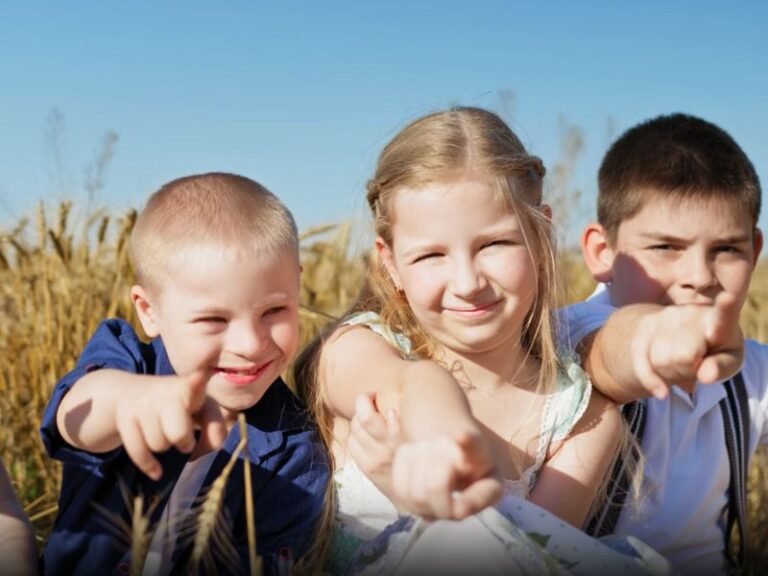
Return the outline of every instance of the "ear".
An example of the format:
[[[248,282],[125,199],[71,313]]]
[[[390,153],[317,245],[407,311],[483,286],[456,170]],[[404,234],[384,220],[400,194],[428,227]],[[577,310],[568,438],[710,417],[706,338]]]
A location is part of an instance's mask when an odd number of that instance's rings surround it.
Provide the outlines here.
[[[753,236],[753,259],[754,257],[753,266],[757,265],[763,246],[764,241],[764,237],[762,232],[759,228],[755,228]]]
[[[583,257],[586,265],[595,280],[604,283],[612,282],[613,265],[615,257],[615,253],[609,244],[607,232],[599,223],[592,223],[587,226],[583,232],[581,238],[581,245]]]
[[[381,237],[377,237],[375,243],[376,250],[380,259],[384,265],[391,279],[397,290],[402,290],[402,283],[394,262],[394,256],[391,249]]]
[[[156,308],[152,304],[146,290],[142,286],[134,285],[131,289],[130,294],[131,300],[137,313],[139,319],[144,331],[150,338],[156,338],[159,334],[159,327],[156,316]]]
[[[537,208],[547,220],[551,223],[552,221],[552,210],[550,205],[546,204],[541,204]]]

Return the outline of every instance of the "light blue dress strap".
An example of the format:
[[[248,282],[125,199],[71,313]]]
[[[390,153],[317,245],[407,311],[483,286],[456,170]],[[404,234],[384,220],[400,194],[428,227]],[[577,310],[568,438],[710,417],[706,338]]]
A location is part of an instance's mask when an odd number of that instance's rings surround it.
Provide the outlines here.
[[[552,431],[551,441],[556,442],[566,438],[583,415],[587,408],[591,397],[592,385],[588,375],[571,355],[560,355],[560,367],[557,378],[557,386],[552,403],[547,415],[546,428]]]
[[[386,340],[391,345],[399,350],[403,358],[408,359],[416,359],[412,352],[412,345],[410,339],[402,333],[396,332],[382,322],[380,316],[374,312],[368,311],[357,313],[343,320],[342,325],[357,326],[365,326]]]

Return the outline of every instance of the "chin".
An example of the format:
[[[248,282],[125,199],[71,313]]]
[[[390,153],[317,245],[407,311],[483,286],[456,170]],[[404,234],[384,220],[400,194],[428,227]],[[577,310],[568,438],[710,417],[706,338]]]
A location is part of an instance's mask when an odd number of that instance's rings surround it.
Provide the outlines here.
[[[225,410],[231,412],[242,412],[256,405],[261,399],[269,386],[266,386],[259,390],[251,390],[237,394],[227,393],[220,398],[214,398],[219,405]]]

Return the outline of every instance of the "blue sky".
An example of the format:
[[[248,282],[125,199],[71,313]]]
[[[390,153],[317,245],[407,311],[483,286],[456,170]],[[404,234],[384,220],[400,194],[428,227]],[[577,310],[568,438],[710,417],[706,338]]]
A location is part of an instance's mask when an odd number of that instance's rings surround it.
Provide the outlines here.
[[[135,1],[122,3],[73,0],[55,2],[4,2],[0,14],[0,228],[30,212],[37,200],[83,199],[85,175],[107,130],[119,135],[97,203],[117,210],[141,206],[148,195],[162,183],[182,175],[213,170],[240,172],[269,186],[293,210],[300,227],[364,216],[363,189],[381,146],[410,119],[450,104],[480,105],[503,113],[528,147],[551,167],[558,159],[562,121],[581,129],[586,143],[572,181],[585,195],[585,214],[593,211],[596,169],[611,138],[634,123],[661,113],[683,111],[703,116],[727,129],[750,155],[764,183],[768,181],[768,34],[768,9],[764,2],[575,1],[541,2],[424,0],[375,2]]]

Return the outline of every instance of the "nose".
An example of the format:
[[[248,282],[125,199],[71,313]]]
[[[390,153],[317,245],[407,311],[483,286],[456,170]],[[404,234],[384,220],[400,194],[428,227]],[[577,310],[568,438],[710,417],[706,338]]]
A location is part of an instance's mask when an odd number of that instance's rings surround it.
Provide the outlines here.
[[[681,269],[681,274],[680,278],[684,287],[689,288],[698,292],[702,292],[712,287],[717,283],[717,279],[714,269],[714,263],[704,251],[691,251],[688,255],[687,253],[680,263]]]
[[[485,276],[482,271],[474,260],[470,258],[460,258],[455,260],[451,272],[451,290],[457,296],[466,299],[482,291],[486,286],[487,282]]]
[[[227,345],[229,352],[242,357],[252,359],[258,357],[268,346],[268,337],[266,331],[261,327],[257,321],[244,321],[237,323],[230,324],[230,332]]]

